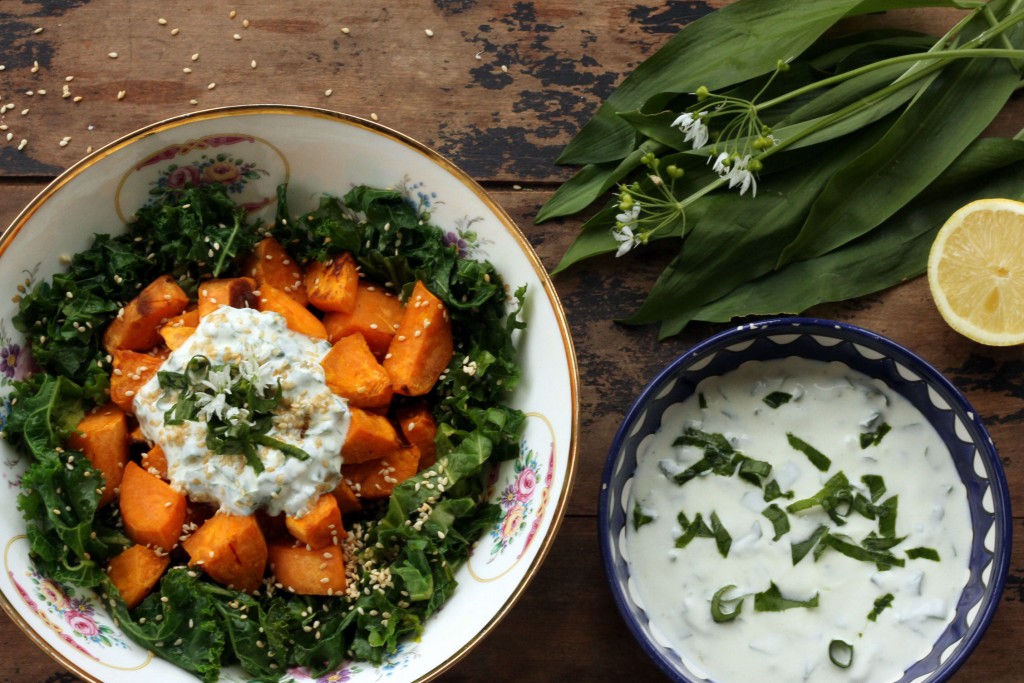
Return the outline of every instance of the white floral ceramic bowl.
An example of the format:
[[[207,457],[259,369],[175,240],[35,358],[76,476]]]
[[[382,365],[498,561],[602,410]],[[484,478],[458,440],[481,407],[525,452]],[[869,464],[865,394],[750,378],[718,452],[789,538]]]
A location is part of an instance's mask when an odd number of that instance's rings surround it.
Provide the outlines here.
[[[960,596],[943,595],[944,604],[955,605],[940,634],[905,670],[892,672],[888,677],[845,676],[843,670],[813,671],[818,680],[867,680],[891,683],[936,683],[947,680],[966,660],[986,630],[999,603],[1007,578],[1011,545],[1012,517],[1006,479],[998,454],[980,418],[962,394],[932,366],[912,352],[869,330],[833,321],[802,318],[789,318],[763,321],[730,329],[698,344],[663,369],[639,395],[616,434],[604,469],[599,506],[599,538],[605,567],[616,603],[637,641],[670,678],[681,683],[717,683],[715,661],[698,661],[684,652],[664,621],[650,615],[662,608],[660,604],[646,605],[632,566],[627,535],[635,528],[634,511],[628,504],[637,481],[637,459],[660,427],[666,412],[695,393],[701,381],[729,373],[750,362],[793,357],[842,364],[907,399],[933,427],[948,449],[965,491],[973,535],[965,540],[966,574]],[[734,657],[744,659],[747,646],[734,643]],[[748,606],[745,618],[753,619]],[[776,680],[766,674],[760,680]],[[680,562],[680,570],[691,567]]]
[[[457,575],[459,586],[447,604],[428,621],[421,640],[406,643],[379,667],[352,662],[320,680],[377,681],[393,676],[397,681],[430,680],[446,670],[487,634],[517,599],[544,559],[562,518],[574,472],[578,408],[578,380],[574,352],[563,311],[541,262],[509,216],[454,164],[415,141],[375,123],[342,114],[309,108],[259,105],[207,110],[155,124],[102,148],[62,174],[25,209],[0,238],[0,290],[11,293],[64,269],[62,257],[88,247],[94,233],[117,231],[127,217],[156,196],[188,183],[218,182],[258,217],[273,219],[276,186],[287,181],[292,212],[313,208],[323,193],[340,195],[356,184],[396,188],[430,211],[432,222],[448,230],[448,237],[470,256],[489,259],[512,288],[527,285],[526,333],[519,342],[524,378],[509,402],[528,415],[518,458],[505,463],[492,479],[491,500],[504,502],[502,519],[481,537]],[[34,570],[14,492],[25,466],[6,443],[0,443],[0,475],[9,494],[0,498],[0,544],[4,570],[0,578],[0,605],[41,648],[83,679],[108,683],[148,680],[185,681],[196,679],[125,638],[92,593],[54,582]],[[31,363],[10,320],[18,308],[7,295],[0,306],[0,390],[3,396]],[[281,680],[301,682],[315,681],[303,670],[291,670]],[[247,681],[241,669],[223,671],[221,681]],[[515,497],[501,496],[518,481],[528,481]]]

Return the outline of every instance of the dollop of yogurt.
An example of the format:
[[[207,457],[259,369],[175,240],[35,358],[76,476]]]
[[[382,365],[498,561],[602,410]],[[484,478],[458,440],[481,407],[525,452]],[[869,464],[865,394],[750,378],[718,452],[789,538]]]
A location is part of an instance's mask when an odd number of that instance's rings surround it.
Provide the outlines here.
[[[304,515],[321,494],[333,490],[341,478],[342,448],[351,418],[346,401],[327,388],[321,361],[330,348],[329,343],[289,330],[283,317],[276,313],[224,306],[204,316],[193,334],[166,359],[160,370],[182,373],[193,357],[203,355],[213,364],[255,362],[281,384],[281,402],[272,419],[271,437],[301,448],[310,456],[306,460],[289,456],[277,449],[256,445],[256,449],[265,469],[257,474],[242,454],[215,454],[206,446],[207,424],[205,417],[175,425],[165,424],[165,413],[176,404],[180,391],[161,388],[156,375],[140,389],[134,399],[135,413],[146,438],[162,447],[167,457],[168,475],[172,485],[193,500],[219,505],[221,511],[247,516],[262,507],[274,516],[282,512],[295,516]]]

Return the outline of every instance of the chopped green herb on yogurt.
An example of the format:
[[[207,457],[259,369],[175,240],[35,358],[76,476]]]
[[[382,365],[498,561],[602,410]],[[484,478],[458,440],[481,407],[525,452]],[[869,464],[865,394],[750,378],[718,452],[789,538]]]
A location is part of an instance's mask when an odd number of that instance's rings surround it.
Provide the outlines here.
[[[173,406],[164,413],[164,426],[180,426],[186,421],[206,424],[206,446],[215,454],[243,454],[248,465],[258,474],[264,471],[264,464],[256,450],[256,445],[275,449],[300,460],[308,460],[311,456],[300,447],[269,435],[273,423],[272,419],[282,400],[281,377],[275,377],[269,364],[258,364],[250,358],[242,359],[237,363],[221,363],[214,366],[206,356],[196,355],[189,360],[183,372],[161,371],[157,373],[159,388],[167,394],[173,392]]]
[[[879,615],[886,609],[892,606],[894,599],[894,595],[891,593],[887,593],[875,600],[871,612],[867,615],[867,619],[871,621],[877,621]]]
[[[879,427],[874,430],[869,432],[865,432],[860,435],[860,444],[862,449],[866,449],[873,446],[877,446],[891,429],[890,425],[883,422]]]
[[[763,397],[763,402],[773,409],[776,409],[793,399],[792,394],[780,391],[774,391]]]
[[[854,645],[839,639],[835,639],[830,642],[828,651],[830,661],[836,666],[843,669],[849,669],[853,662],[854,650]]]

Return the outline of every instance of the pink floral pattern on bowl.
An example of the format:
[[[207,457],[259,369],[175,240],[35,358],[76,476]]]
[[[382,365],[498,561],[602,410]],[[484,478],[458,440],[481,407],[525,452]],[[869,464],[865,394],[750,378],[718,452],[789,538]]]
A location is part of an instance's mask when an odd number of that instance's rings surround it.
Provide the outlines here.
[[[419,657],[418,646],[401,643],[394,654],[387,657],[376,667],[369,667],[355,663],[348,663],[332,672],[314,678],[307,669],[300,667],[291,668],[280,683],[346,683],[354,680],[355,675],[375,673],[375,680],[379,681],[392,676],[408,667],[411,662]]]
[[[120,632],[103,622],[105,612],[98,610],[91,597],[78,597],[74,587],[66,587],[32,570],[25,571],[35,597],[16,578],[13,571],[7,570],[10,580],[32,612],[57,633],[64,641],[92,659],[101,660],[86,645],[108,648],[128,648]]]
[[[506,551],[515,539],[526,530],[528,521],[534,516],[535,503],[534,494],[537,493],[538,475],[539,468],[537,454],[532,450],[524,449],[524,453],[514,463],[512,480],[501,492],[498,500],[503,512],[503,517],[490,532],[493,542],[490,552],[492,557]]]
[[[538,413],[528,413],[518,457],[493,469],[485,497],[501,509],[501,516],[477,543],[477,551],[469,558],[470,572],[476,580],[485,583],[499,580],[515,568],[521,559],[528,556],[532,542],[545,528],[548,507],[554,485],[557,468],[557,446],[548,417]]]
[[[249,182],[268,176],[268,172],[258,167],[256,163],[232,156],[226,153],[219,153],[212,156],[203,153],[197,161],[185,165],[171,164],[164,168],[156,179],[150,183],[153,187],[149,192],[155,199],[178,192],[188,186],[197,186],[218,183],[224,185],[229,193],[237,194],[243,191]]]
[[[256,136],[236,133],[218,133],[167,146],[135,163],[125,175],[118,190],[117,205],[118,212],[123,218],[128,216],[139,207],[122,204],[122,197],[147,196],[151,202],[180,191],[185,187],[221,183],[241,206],[251,213],[275,204],[277,185],[289,179],[289,163],[282,153],[269,143]]]

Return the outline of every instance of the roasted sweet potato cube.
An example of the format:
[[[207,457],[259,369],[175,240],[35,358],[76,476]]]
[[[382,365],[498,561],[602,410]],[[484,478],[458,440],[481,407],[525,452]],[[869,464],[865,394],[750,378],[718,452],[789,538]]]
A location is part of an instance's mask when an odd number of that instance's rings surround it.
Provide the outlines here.
[[[295,331],[314,338],[327,339],[327,332],[322,322],[308,309],[296,301],[283,291],[270,285],[264,285],[260,290],[258,306],[259,311],[273,311],[283,316],[289,328]]]
[[[301,269],[278,241],[272,237],[267,237],[259,242],[244,262],[243,273],[256,281],[258,288],[262,289],[265,284],[282,290],[302,306],[308,305],[308,299]]]
[[[402,446],[386,456],[378,459],[354,464],[342,464],[342,475],[346,482],[360,498],[369,499],[384,498],[390,496],[396,486],[416,474],[418,470],[419,452],[415,446]]]
[[[129,446],[126,413],[114,403],[108,403],[89,412],[77,426],[75,432],[68,440],[69,447],[81,451],[91,463],[102,475],[102,482],[97,482],[97,487],[102,487],[99,506],[106,505],[114,499],[117,489],[121,483],[125,467],[129,459]]]
[[[145,470],[134,462],[129,462],[125,469],[120,488],[119,505],[126,533],[134,542],[161,549],[168,552],[178,544],[186,517],[186,497],[175,490],[166,482]]]
[[[344,563],[340,549],[332,547],[315,550],[308,549],[303,545],[286,544],[275,542],[269,546],[269,561],[275,583],[289,592],[308,595],[335,595],[344,594],[347,586]]]
[[[194,332],[196,328],[183,326],[173,327],[165,326],[161,328],[160,333],[166,345],[172,350],[179,349]]]
[[[111,401],[127,413],[134,414],[133,400],[140,388],[154,376],[164,362],[163,358],[133,351],[117,349],[111,353],[113,370],[110,380],[110,395]]]
[[[363,508],[351,487],[342,478],[332,493],[338,504],[339,509],[342,515],[348,514],[361,511]]]
[[[340,509],[334,496],[328,493],[320,496],[315,504],[308,512],[300,517],[286,516],[285,523],[288,530],[294,538],[312,548],[317,549],[332,545],[337,545],[345,536]]]
[[[332,258],[326,262],[312,261],[307,265],[304,280],[309,303],[322,311],[351,312],[355,305],[359,275],[355,261],[351,255],[347,252]]]
[[[428,393],[452,358],[454,347],[450,320],[444,304],[428,290],[422,282],[417,281],[405,307],[401,322],[383,363],[393,382],[395,393],[410,396],[419,396]]]
[[[364,408],[383,408],[390,404],[393,392],[390,377],[375,357],[361,334],[355,333],[336,342],[320,363],[325,371],[326,384],[336,394],[348,400],[349,405]]]
[[[171,558],[167,555],[162,555],[143,545],[133,545],[111,559],[108,564],[107,573],[112,583],[117,587],[129,609],[134,608],[148,595],[167,569]]]
[[[357,286],[355,304],[351,312],[329,312],[324,315],[323,321],[328,333],[328,339],[333,343],[342,338],[358,332],[362,335],[378,360],[383,359],[392,340],[403,315],[404,309],[400,300],[384,288],[361,280]]]
[[[166,320],[181,313],[189,303],[188,297],[172,276],[166,275],[158,278],[147,286],[119,312],[117,316],[104,333],[103,343],[106,350],[111,353],[116,349],[125,349],[137,351],[147,350],[161,343],[159,328]]]
[[[168,466],[165,452],[159,444],[155,444],[146,451],[141,454],[141,468],[153,475],[164,479],[168,479]]]
[[[173,351],[180,347],[189,336],[193,333],[199,322],[200,316],[197,308],[193,308],[182,313],[170,319],[160,327],[159,332],[168,348]]]
[[[427,404],[420,402],[404,406],[397,411],[396,417],[401,432],[407,442],[417,447],[420,452],[419,466],[421,470],[432,466],[436,461],[436,444],[437,424]]]
[[[387,418],[355,407],[351,407],[349,428],[342,449],[342,455],[345,463],[357,463],[379,458],[392,452],[402,445],[394,426]]]
[[[199,285],[198,312],[200,318],[223,306],[228,306],[236,308],[257,308],[256,283],[254,279],[246,277],[218,279],[203,282]]]
[[[206,520],[182,545],[190,557],[189,567],[201,567],[211,578],[225,586],[249,593],[255,592],[261,585],[267,561],[267,545],[255,515],[242,516],[219,512]]]

